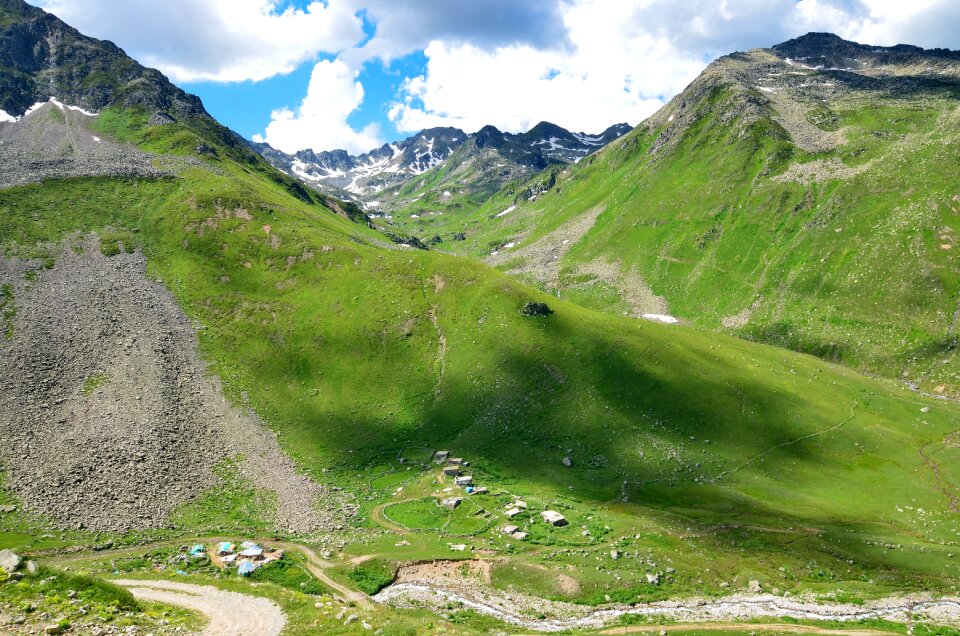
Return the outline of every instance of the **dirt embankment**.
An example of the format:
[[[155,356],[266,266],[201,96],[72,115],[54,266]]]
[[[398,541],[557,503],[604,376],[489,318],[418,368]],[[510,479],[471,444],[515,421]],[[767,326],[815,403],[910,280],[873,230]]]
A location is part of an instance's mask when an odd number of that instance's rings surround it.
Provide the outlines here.
[[[242,454],[241,471],[255,486],[277,493],[277,526],[288,531],[309,532],[339,525],[350,508],[340,497],[300,474],[281,450],[275,437],[254,415],[232,408],[199,357],[194,329],[165,286],[146,277],[144,256],[124,253],[108,258],[101,254],[96,236],[64,244],[54,267],[48,270],[15,258],[0,258],[0,285],[8,285],[15,311],[10,337],[0,337],[0,457],[6,486],[28,507],[64,527],[109,531],[163,526],[174,509],[217,483],[212,468],[227,455]]]

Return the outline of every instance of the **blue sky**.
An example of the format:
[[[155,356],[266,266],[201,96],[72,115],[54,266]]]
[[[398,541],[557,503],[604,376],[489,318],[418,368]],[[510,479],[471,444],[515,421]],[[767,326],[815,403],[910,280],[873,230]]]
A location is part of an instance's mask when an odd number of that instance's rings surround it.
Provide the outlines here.
[[[685,87],[712,59],[729,52],[767,46],[813,31],[830,31],[852,40],[881,45],[901,43],[960,49],[960,3],[955,0],[696,0],[432,0],[66,0],[30,0],[91,36],[112,40],[145,65],[160,69],[181,87],[200,96],[213,116],[249,138],[261,139],[285,151],[344,148],[356,154],[431,126],[450,125],[472,132],[488,124],[513,132],[522,132],[544,119],[575,131],[597,132],[617,122],[639,123]]]
[[[201,97],[208,111],[220,121],[249,139],[263,132],[270,120],[270,113],[277,108],[292,105],[303,99],[309,85],[314,63],[303,63],[290,74],[277,76],[258,82],[246,81],[235,83],[204,81],[178,83],[182,88]],[[416,52],[385,65],[377,60],[364,65],[357,79],[363,84],[366,96],[359,108],[348,116],[347,121],[353,128],[361,129],[371,124],[380,124],[386,142],[408,137],[410,132],[398,132],[388,119],[388,107],[406,77],[422,75],[427,64],[423,52]],[[319,59],[333,60],[333,56],[323,56]]]

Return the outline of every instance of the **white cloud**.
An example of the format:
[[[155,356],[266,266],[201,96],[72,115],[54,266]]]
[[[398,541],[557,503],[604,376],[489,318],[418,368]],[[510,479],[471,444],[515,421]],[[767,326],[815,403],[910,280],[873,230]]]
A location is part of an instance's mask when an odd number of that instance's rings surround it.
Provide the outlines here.
[[[441,40],[448,44],[470,44],[486,49],[509,45],[527,45],[540,49],[561,47],[566,43],[563,10],[567,0],[402,0],[341,0],[349,3],[358,12],[363,11],[376,28],[375,36],[361,48],[346,52],[346,59],[354,64],[371,59],[389,60],[426,47],[431,41]]]
[[[425,50],[428,64],[421,74],[407,79],[391,103],[382,105],[400,131],[411,132],[433,125],[454,125],[473,131],[488,123],[509,131],[521,131],[544,118],[574,130],[597,131],[619,121],[637,123],[678,92],[712,59],[731,51],[770,46],[810,31],[832,31],[846,38],[877,45],[908,43],[926,47],[960,48],[960,3],[955,0],[563,0],[328,0],[309,2],[304,10],[278,10],[291,4],[286,0],[31,0],[93,36],[115,40],[143,63],[159,68],[178,81],[207,80],[230,81],[257,80],[288,72],[321,54],[338,55],[338,62],[317,64],[308,94],[299,108],[275,110],[265,136],[279,147],[366,150],[381,142],[378,129],[351,130],[346,120],[364,99],[354,73],[379,60],[387,62],[414,51]],[[374,36],[365,42],[361,15],[377,27]]]
[[[466,44],[453,46],[437,41],[426,47],[428,61],[425,74],[404,83],[404,94],[389,112],[400,131],[410,132],[428,125],[456,125],[470,132],[489,123],[510,132],[524,132],[543,119],[577,131],[598,132],[617,122],[636,124],[662,106],[665,97],[672,96],[692,80],[704,65],[702,59],[679,50],[662,36],[637,29],[630,19],[635,9],[629,2],[608,3],[602,0],[593,0],[569,7],[563,16],[570,46],[542,51],[528,46],[507,46],[488,51]]]
[[[427,66],[423,75],[408,79],[388,114],[401,132],[412,132],[428,126],[455,125],[472,132],[488,123],[512,132],[524,131],[542,118],[575,130],[597,131],[620,120],[636,124],[681,90],[713,59],[728,52],[770,46],[813,30],[830,31],[863,42],[888,45],[906,41],[923,46],[959,47],[960,4],[952,0],[916,0],[910,4],[895,0],[694,0],[679,3],[672,0],[578,0],[563,7],[567,46],[542,48],[514,45],[483,48],[468,43],[452,44],[437,39],[426,48]]]
[[[383,144],[378,125],[370,125],[357,132],[347,122],[347,118],[363,103],[364,91],[362,84],[356,81],[356,74],[341,60],[324,61],[315,64],[306,96],[297,111],[286,108],[274,110],[264,135],[257,137],[256,141],[265,141],[274,147],[289,153],[308,148],[320,150],[345,149],[355,154],[364,152]]]
[[[185,82],[204,80],[232,82],[248,80],[258,81],[279,74],[289,73],[302,63],[323,52],[336,53],[358,44],[364,37],[361,20],[346,2],[312,2],[303,10],[288,9],[278,13],[279,0],[163,0],[32,0],[40,7],[53,13],[85,34],[118,42],[143,64],[159,69],[176,81]]]

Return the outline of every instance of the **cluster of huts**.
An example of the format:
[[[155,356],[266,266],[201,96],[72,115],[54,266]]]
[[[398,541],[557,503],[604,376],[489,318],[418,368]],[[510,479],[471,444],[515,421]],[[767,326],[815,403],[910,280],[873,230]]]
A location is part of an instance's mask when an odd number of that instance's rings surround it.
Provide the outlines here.
[[[265,548],[253,542],[247,541],[242,542],[238,547],[232,542],[225,541],[217,544],[216,553],[219,560],[223,567],[236,567],[239,575],[248,576],[261,567],[273,561],[279,560],[283,555],[283,551],[270,548]]]
[[[540,515],[544,522],[556,527],[562,527],[568,525],[568,521],[561,513],[551,510],[546,510],[540,513]],[[519,516],[527,510],[528,506],[526,502],[518,499],[509,504],[504,513],[507,519],[511,520]],[[526,540],[529,534],[516,525],[508,524],[501,527],[501,532],[505,535],[517,540]]]
[[[435,451],[433,458],[434,462],[443,466],[442,470],[444,477],[453,479],[456,486],[463,488],[468,495],[484,494],[488,492],[488,488],[475,486],[472,475],[464,475],[464,469],[469,467],[469,463],[462,458],[450,457],[450,451]],[[557,527],[562,527],[568,525],[566,518],[559,512],[552,510],[545,510],[539,514],[545,523]],[[512,520],[527,510],[528,506],[525,501],[517,499],[508,505],[504,513],[508,520]],[[508,524],[501,528],[502,533],[516,540],[524,540],[528,538],[529,534],[516,525]],[[453,511],[462,503],[462,498],[454,496],[441,499],[438,504]]]
[[[469,462],[462,458],[450,457],[450,452],[443,450],[435,453],[433,458],[434,462],[443,466],[442,471],[444,476],[453,479],[456,486],[463,488],[467,495],[476,495],[489,493],[487,487],[477,486],[474,482],[472,476],[464,474],[463,470],[470,466]]]

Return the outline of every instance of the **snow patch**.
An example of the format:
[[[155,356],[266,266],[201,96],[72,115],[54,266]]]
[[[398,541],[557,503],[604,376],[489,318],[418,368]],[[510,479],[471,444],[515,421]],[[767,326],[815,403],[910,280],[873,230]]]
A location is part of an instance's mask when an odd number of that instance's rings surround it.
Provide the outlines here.
[[[513,205],[496,215],[497,218],[502,217],[516,210],[517,206]]]
[[[654,321],[669,324],[678,324],[679,320],[673,316],[661,314],[643,314],[643,318]]]
[[[32,106],[20,117],[17,119],[19,120],[27,117],[41,108],[46,105],[47,102],[38,102]]]
[[[19,119],[10,115],[6,112],[0,109],[0,123],[15,123]]]
[[[602,136],[591,136],[579,133],[572,133],[575,138],[582,143],[586,145],[595,146],[600,146],[604,145],[603,138]]]
[[[103,141],[98,137],[96,136],[92,136],[92,138],[95,142],[100,143]]]

